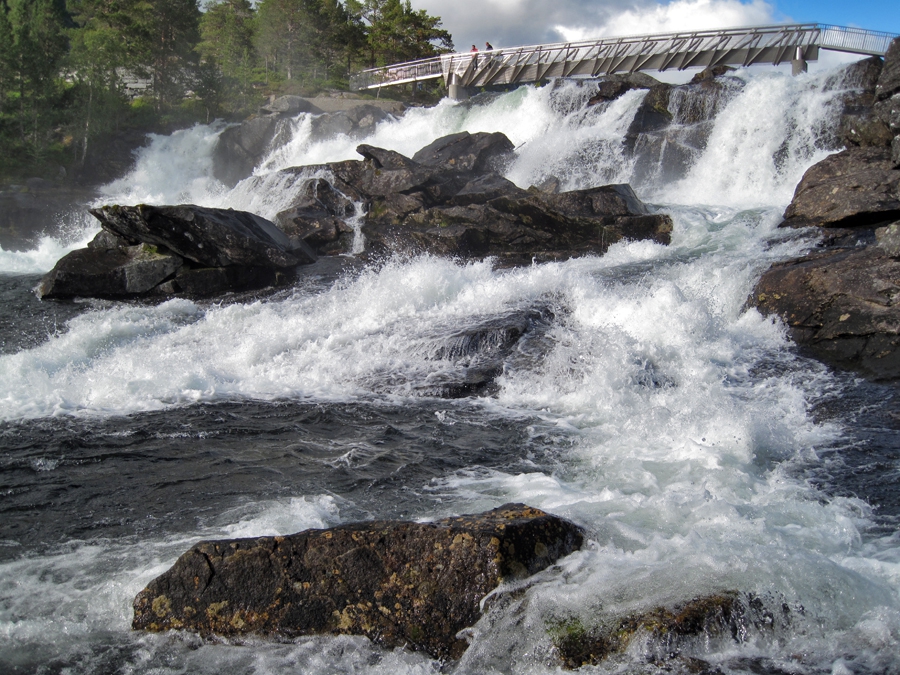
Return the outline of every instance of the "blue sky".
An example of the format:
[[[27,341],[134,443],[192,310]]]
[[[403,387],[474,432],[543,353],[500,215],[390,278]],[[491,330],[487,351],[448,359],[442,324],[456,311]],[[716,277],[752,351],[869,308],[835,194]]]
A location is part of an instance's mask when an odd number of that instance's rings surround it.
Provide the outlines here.
[[[772,3],[777,11],[799,22],[811,21],[846,26],[851,26],[900,34],[900,0],[871,0],[856,1],[850,0],[843,2],[832,0],[816,2],[809,0],[785,0]]]
[[[671,0],[664,2],[647,0],[412,0],[412,4],[442,18],[444,27],[452,33],[457,51],[467,51],[473,43],[481,49],[487,40],[497,48],[608,36],[784,23],[789,21],[826,23],[852,26],[900,34],[900,0]]]

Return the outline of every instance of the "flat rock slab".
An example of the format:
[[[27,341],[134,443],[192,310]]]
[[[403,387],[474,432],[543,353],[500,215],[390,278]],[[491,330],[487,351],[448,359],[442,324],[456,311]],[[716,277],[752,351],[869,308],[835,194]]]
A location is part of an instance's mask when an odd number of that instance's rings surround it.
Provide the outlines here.
[[[438,658],[458,658],[468,645],[456,635],[479,620],[481,599],[504,581],[525,578],[582,546],[583,531],[573,523],[521,504],[508,504],[487,513],[450,518],[431,523],[380,521],[351,524],[325,530],[308,530],[291,536],[204,542],[182,555],[171,569],[148,585],[135,599],[133,629],[154,631],[181,629],[226,636],[258,634],[288,637],[318,634],[361,634],[386,647],[406,646]]]
[[[236,265],[269,268],[286,268],[315,262],[315,254],[306,247],[298,250],[285,234],[269,221],[252,213],[227,209],[206,208],[193,205],[163,206],[138,205],[134,206],[107,205],[90,211],[106,230],[133,243],[146,243],[164,247],[182,257],[204,266],[217,267]]]
[[[796,227],[812,225],[824,227],[847,227],[870,226],[900,218],[900,171],[893,169],[890,148],[870,147],[856,147],[837,153],[816,164],[807,170],[797,187],[792,201],[784,213],[785,225]]]
[[[777,315],[787,324],[795,341],[808,347],[821,360],[840,368],[858,370],[877,379],[891,379],[900,377],[900,262],[881,246],[826,251],[774,266],[761,277],[749,301],[764,313]]]

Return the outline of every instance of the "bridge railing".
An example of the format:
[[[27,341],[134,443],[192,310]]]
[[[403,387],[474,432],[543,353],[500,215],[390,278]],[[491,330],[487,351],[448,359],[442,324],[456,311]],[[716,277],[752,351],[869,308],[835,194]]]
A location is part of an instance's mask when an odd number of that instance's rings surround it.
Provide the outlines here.
[[[865,30],[856,28],[819,24],[820,36],[819,47],[836,51],[845,51],[858,54],[879,55],[884,55],[893,39],[898,37],[894,34],[885,32]]]
[[[751,55],[769,49],[777,52],[774,64],[790,58],[792,46],[813,47],[869,55],[883,55],[896,35],[890,33],[829,25],[812,23],[615,37],[575,42],[524,46],[472,53],[464,52],[366,70],[351,77],[352,90],[369,89],[443,77],[446,83],[479,84],[480,73],[502,70],[524,72],[526,68],[538,66],[531,71],[540,72],[546,65],[605,60],[611,69],[630,64],[632,68],[659,69],[689,67],[694,63],[687,58],[677,59],[668,56],[713,52],[721,53],[742,50]],[[754,60],[748,56],[747,65]]]

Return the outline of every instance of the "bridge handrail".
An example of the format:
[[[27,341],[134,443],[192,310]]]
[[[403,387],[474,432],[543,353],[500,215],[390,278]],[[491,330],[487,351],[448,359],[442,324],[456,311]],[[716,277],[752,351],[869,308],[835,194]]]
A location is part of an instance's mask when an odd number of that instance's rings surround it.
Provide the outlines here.
[[[508,65],[514,59],[516,65],[550,62],[557,55],[565,54],[566,60],[575,57],[579,52],[614,45],[625,46],[638,44],[655,45],[644,53],[654,53],[662,43],[672,46],[710,39],[720,39],[723,47],[736,38],[762,40],[771,39],[776,44],[781,37],[802,35],[805,44],[832,50],[871,55],[883,55],[897,34],[825,24],[804,23],[800,24],[784,24],[652,34],[608,37],[590,40],[532,45],[496,49],[492,51],[451,53],[409,62],[367,69],[350,77],[351,89],[357,90],[464,74],[469,68],[490,63]]]

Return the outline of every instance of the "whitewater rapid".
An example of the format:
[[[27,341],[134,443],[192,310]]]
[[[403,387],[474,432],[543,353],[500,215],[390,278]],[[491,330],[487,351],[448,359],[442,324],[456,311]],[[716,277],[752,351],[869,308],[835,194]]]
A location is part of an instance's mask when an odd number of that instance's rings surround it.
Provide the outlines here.
[[[605,255],[511,269],[422,255],[349,272],[330,284],[304,283],[271,297],[245,302],[92,303],[39,344],[0,356],[0,418],[8,435],[51,424],[109,424],[125,415],[178,415],[199,405],[231,404],[426,408],[428,384],[460,374],[466,364],[440,350],[444,336],[506,316],[540,311],[544,323],[505,360],[496,395],[427,408],[428,425],[415,424],[419,438],[474,417],[474,424],[522,423],[528,447],[512,465],[492,466],[488,450],[467,467],[440,471],[402,488],[420,500],[408,516],[427,520],[519,501],[572,519],[587,528],[589,545],[539,576],[525,591],[472,629],[472,645],[454,672],[556,672],[546,625],[552,618],[615,616],[731,589],[753,594],[772,607],[790,609],[789,625],[751,631],[744,643],[710,637],[692,652],[729,672],[758,672],[759,663],[795,673],[900,673],[900,543],[895,535],[871,535],[875,515],[863,499],[825,494],[803,478],[805,469],[822,463],[820,453],[853,442],[850,418],[816,416],[823,401],[837,400],[854,382],[796,353],[780,324],[744,304],[762,270],[813,245],[810,236],[777,229],[781,214],[804,170],[831,152],[822,132],[837,125],[838,92],[825,86],[825,76],[746,75],[717,115],[707,144],[678,181],[663,184],[656,175],[633,185],[641,198],[674,219],[673,243],[621,242]],[[337,524],[360,512],[354,498],[322,489],[272,498],[241,498],[211,520],[148,538],[63,540],[0,565],[0,661],[61,663],[72,672],[303,672],[434,673],[437,667],[420,654],[382,651],[357,638],[315,638],[280,644],[254,639],[237,645],[207,644],[190,635],[130,635],[130,600],[194,541],[204,538],[280,534]],[[645,93],[633,90],[599,112],[560,113],[550,88],[523,87],[482,104],[443,103],[380,125],[364,142],[410,155],[439,136],[460,131],[503,131],[518,149],[506,176],[524,188],[556,175],[567,190],[634,180],[635,163],[623,153],[623,138]],[[274,149],[254,174],[229,191],[212,176],[212,150],[222,125],[199,126],[151,141],[131,174],[104,188],[103,201],[196,204],[246,209],[270,218],[287,206],[303,181],[278,169],[358,157],[351,139],[312,140],[308,115],[292,120],[290,143]],[[44,272],[62,252],[82,246],[98,228],[85,219],[81,236],[18,255],[0,251],[0,273]],[[636,672],[647,666],[639,644],[600,672]],[[29,457],[34,472],[64,472],[71,457]],[[333,463],[334,470],[361,468],[363,450],[353,445]]]

